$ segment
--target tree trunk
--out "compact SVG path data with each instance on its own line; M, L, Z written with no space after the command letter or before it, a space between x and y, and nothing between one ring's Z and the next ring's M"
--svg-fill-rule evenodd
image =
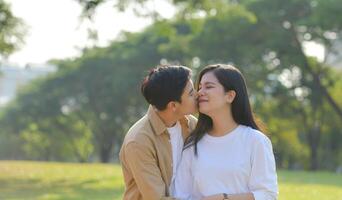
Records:
M319 167L318 156L318 151L320 140L320 130L321 132L320 122L317 120L316 120L311 132L309 133L308 134L308 141L310 149L310 170L316 171Z
M292 33L294 38L294 42L295 42L300 51L299 51L302 57L303 57L304 65L303 65L306 70L312 75L314 83L316 84L318 88L321 92L322 96L326 99L338 116L342 119L342 110L340 107L333 98L326 87L325 87L321 81L320 76L320 74L314 71L314 70L310 65L305 54L304 53L302 45L297 36L297 33L295 29L293 28L291 28Z
M111 155L112 157L113 143L113 139L107 139L106 141L102 141L99 145L101 146L99 146L100 152L99 152L100 154L100 161L103 163L109 163L112 159ZM105 136L103 139L106 138ZM109 136L108 138L110 138Z

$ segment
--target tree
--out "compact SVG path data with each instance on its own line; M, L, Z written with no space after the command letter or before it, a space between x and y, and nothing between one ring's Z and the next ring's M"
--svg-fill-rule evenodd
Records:
M276 0L268 0L254 1L250 0L234 1L204 1L174 1L176 5L180 3L189 5L181 11L188 14L183 16L193 16L197 13L204 12L205 27L196 40L199 45L192 49L206 48L206 51L198 51L199 58L212 62L211 60L224 62L231 61L244 68L249 67L245 72L255 74L248 77L254 86L258 86L259 78L267 79L276 77L276 81L268 80L255 89L267 89L268 93L277 99L281 98L285 100L283 105L293 106L287 103L289 99L296 98L298 105L294 109L294 114L302 116L300 119L305 127L303 131L310 150L310 168L314 170L318 168L318 151L321 143L322 127L322 114L327 108L323 107L325 102L329 104L334 112L342 119L341 103L337 101L329 91L333 87L336 80L330 71L330 66L309 57L304 53L304 42L320 42L328 51L333 51L333 44L340 40L342 14L338 11L342 4L334 0L329 1L295 0L286 1ZM234 7L240 8L250 20L244 20L238 17L227 10ZM286 96L279 92L280 85L275 82L284 78L280 82L287 89L283 90ZM253 66L258 69L252 71ZM284 79L286 74L290 75ZM259 101L264 101L262 97Z
M341 7L339 0L291 0L287 1L275 0L263 0L259 1L247 0L236 1L216 0L215 1L207 0L186 1L182 0L174 0L172 1L176 6L180 4L179 13L183 15L185 20L189 19L193 13L204 12L208 17L214 13L224 19L224 14L223 10L231 5L239 4L246 8L255 18L258 22L255 27L257 30L248 33L255 34L254 42L259 43L266 50L276 52L281 61L291 61L283 64L294 64L299 66L303 72L308 73L312 78L317 88L339 116L342 120L342 108L332 97L327 88L321 81L321 73L325 70L323 65L318 65L318 69L313 68L309 63L304 52L303 42L308 41L313 41L322 44L329 52L334 50L332 45L338 38L335 36L340 34L342 29L341 24L342 16L339 11ZM102 0L94 1L79 1L83 7L85 12L90 16L94 13L97 6L108 1ZM133 1L127 1L117 0L113 2L116 7L122 10L133 4L138 4L143 5L150 1L147 0ZM236 40L240 42L243 40Z
M317 41L328 47L338 39L325 39L323 27L333 35L338 33L335 28L333 33L330 27L339 27L338 23L324 25L319 16L330 15L325 13L332 6L322 5L318 12L312 1L238 1L231 2L223 1L174 1L179 8L179 13L171 20L159 19L140 33L123 33L120 41L113 41L109 47L85 49L81 57L76 59L57 62L59 69L57 74L37 86L43 95L38 96L33 90L19 97L17 101L22 109L11 108L4 113L1 126L23 135L34 133L43 141L56 139L56 135L64 135L71 137L70 141L76 141L84 137L83 141L91 141L94 152L102 162L108 162L117 153L124 136L129 126L145 112L146 105L139 91L140 81L148 69L159 63L179 63L192 67L195 73L202 66L216 62L232 63L240 68L246 76L251 101L258 115L266 124L274 145L278 166L288 168L333 168L340 164L339 157L342 148L333 139L339 138L341 128L339 115L329 98L340 107L342 103L337 93L341 88L338 73L323 62L305 55L302 44L308 41ZM73 149L72 153L81 148L79 155L89 155L85 145L68 143L72 146L81 146ZM9 124L11 116L22 116L19 121ZM323 159L330 160L331 165L322 165L317 161ZM81 132L90 132L92 137L83 136ZM338 156L329 157L331 151ZM57 130L52 135L49 130ZM45 107L52 108L47 111Z
M14 16L13 15L10 9L10 5L3 1L5 0L0 0L0 59L7 56L16 50L23 44L23 40L25 32L26 32L26 28L22 20Z
M328 52L334 51L333 44L340 41L342 15L339 11L341 6L338 0L320 1L310 0L291 0L287 1L275 0L266 0L256 1L250 0L232 1L218 0L214 1L206 0L193 1L175 0L174 4L179 7L178 15L185 21L198 21L199 17L203 23L202 29L190 39L190 49L194 49L189 55L199 58L202 64L216 62L232 62L242 67L243 71L254 75L247 78L254 88L254 92L266 90L268 94L284 103L283 105L293 106L294 116L299 114L301 122L305 126L302 131L308 145L310 150L310 169L318 169L318 150L321 143L322 125L322 114L327 109L323 105L327 102L341 120L342 116L341 104L333 96L329 91L337 79L331 77L330 66L309 57L304 52L304 42L314 42L322 44ZM292 105L287 103L290 98L298 102ZM129 2L144 4L149 1L129 1ZM262 97L256 100L263 102L264 98ZM257 79L268 80L263 83ZM282 88L285 95L278 91ZM202 13L200 18L199 13Z
M2 131L14 134L22 135L24 140L30 146L25 149L31 152L42 152L39 158L48 159L53 159L61 153L52 151L58 149L63 150L64 146L57 147L52 145L58 136L65 136L61 144L70 144L71 152L80 161L85 160L79 156L85 154L79 149L76 142L86 136L80 131L91 132L91 143L101 162L109 162L113 157L113 150L117 154L125 133L132 124L136 120L145 112L146 105L139 91L139 87L141 79L149 68L158 64L163 56L158 51L160 45L168 42L171 32L165 32L161 35L157 34L165 24L161 23L148 29L144 33L134 34L125 33L126 40L115 42L107 48L101 48L85 49L81 58L57 62L59 69L57 73L40 82L33 83L31 88L18 97L13 106L8 108L0 121L1 125L7 129ZM75 127L75 124L80 124L80 128ZM20 120L12 120L17 118Z

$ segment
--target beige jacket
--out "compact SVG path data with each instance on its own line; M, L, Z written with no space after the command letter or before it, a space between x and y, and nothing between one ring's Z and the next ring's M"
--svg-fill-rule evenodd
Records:
M120 151L120 159L124 176L125 188L123 199L126 200L158 200L162 199L166 200L175 198L169 197L169 188L172 176L172 151L169 134L165 125L154 110L152 106L150 106L146 115L132 126L126 135ZM187 138L192 130L194 129L197 122L196 118L190 115L181 119L180 122L182 129L183 139Z

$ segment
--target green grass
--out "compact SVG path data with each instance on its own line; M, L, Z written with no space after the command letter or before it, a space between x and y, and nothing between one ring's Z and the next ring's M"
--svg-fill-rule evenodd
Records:
M280 200L342 200L342 175L329 172L304 172L282 171L278 171L278 178L280 194Z
M0 161L0 200L16 200L20 199L31 200L50 199L48 200L81 199L79 200L92 199L96 200L105 199L111 199L118 200L122 198L122 193L124 189L121 170L119 165L103 164L81 164L59 163L36 162L18 161ZM279 171L278 176L280 191L280 200L342 200L342 175L338 175L330 172L303 172Z
M94 164L81 164L59 163L38 162L16 161L0 161L0 200L16 200L20 199L31 200L39 200L43 199L56 200L62 200L66 199L81 200L90 199L95 200L100 199L122 200L122 191L125 189L122 181L122 175L120 166L116 165Z

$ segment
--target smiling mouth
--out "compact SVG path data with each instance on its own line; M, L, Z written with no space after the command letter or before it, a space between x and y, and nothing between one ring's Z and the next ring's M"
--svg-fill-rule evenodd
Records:
M207 100L199 100L198 103L200 103L209 102Z

